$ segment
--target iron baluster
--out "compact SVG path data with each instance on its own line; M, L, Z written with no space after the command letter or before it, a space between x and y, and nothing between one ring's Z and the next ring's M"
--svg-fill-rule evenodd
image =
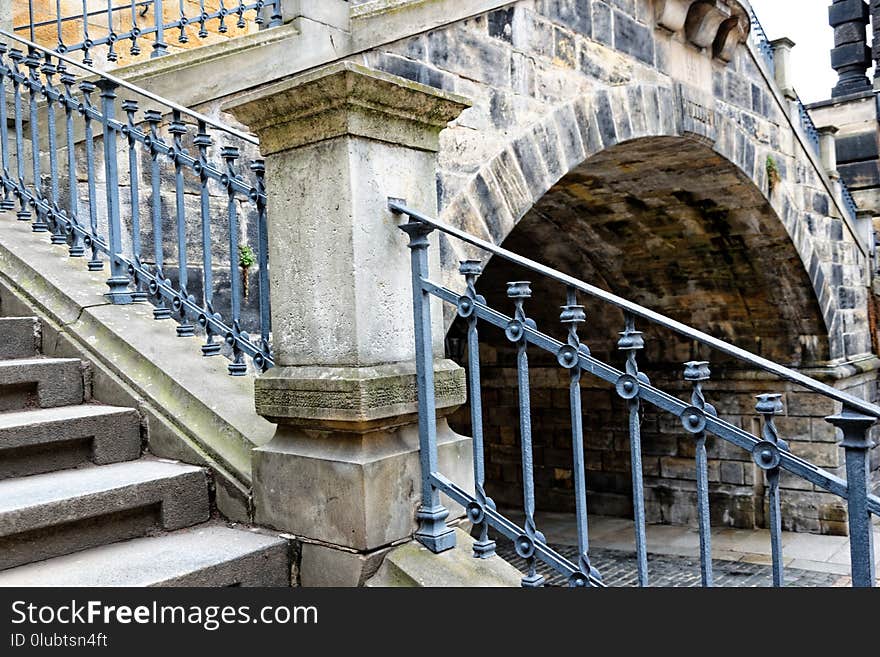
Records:
M236 24L237 28L242 29L246 28L246 22L244 18L245 10L244 0L239 0L239 3L236 12L238 15L238 19Z
M179 35L178 39L179 43L187 43L189 39L186 33L186 27L188 24L189 20L185 12L185 0L179 0L180 16L178 23L179 31Z
M38 110L39 104L38 97L41 87L39 75L40 62L35 49L31 48L24 62L29 71L27 84L29 88L30 132L31 152L34 192L30 203L35 212L35 219L32 225L33 232L48 232L49 228L43 207L40 136L39 135Z
M241 272L238 265L239 255L239 246L238 201L236 197L234 184L236 179L236 161L240 154L239 149L234 147L224 147L221 151L221 155L227 163L226 179L228 199L227 208L229 220L229 246L231 289L231 307L232 329L226 336L227 344L233 349L233 360L228 366L229 374L236 376L243 376L247 370L239 342L245 336L241 334L240 323L241 301Z
M225 23L226 16L229 14L228 10L225 6L224 0L219 0L219 7L218 12L219 16L218 33L224 34L228 32L228 27Z
M121 106L127 117L127 123L123 128L123 134L127 137L128 147L131 216L131 246L133 263L140 266L142 251L140 216L140 199L137 139L137 129L135 118L139 106L136 100L126 99ZM147 295L143 287L143 282L135 266L131 265L129 269L129 275L134 283L135 289L133 296L134 301L146 301Z
M436 429L436 408L430 297L422 285L429 275L428 258L429 236L432 230L421 223L410 222L400 227L410 238L413 302L417 388L419 415L418 421L420 444L421 485L421 504L416 512L419 525L415 535L416 540L435 554L454 548L456 543L455 531L444 523L450 512L441 504L439 491L432 482L432 474L439 471Z
M67 237L59 205L60 200L59 175L57 152L56 118L55 105L56 100L60 100L61 96L53 86L52 76L57 72L56 66L52 63L50 55L46 54L41 70L45 78L45 84L43 88L43 95L46 100L46 105L51 195L52 200L51 223L52 232L51 243L58 245L67 244Z
M11 75L11 71L6 63L8 55L8 46L4 43L0 43L0 97L2 101L0 105L0 125L2 129L0 133L0 164L2 164L3 184L3 197L0 201L0 210L8 211L14 209L14 202L12 198L12 192L14 188L11 178L9 151L8 119L7 90L6 81Z
M172 120L169 126L169 131L173 136L173 148L169 155L175 167L175 185L178 273L178 297L173 300L173 307L179 318L179 323L176 329L178 337L190 337L194 335L195 329L189 318L185 301L189 299L188 288L188 259L186 237L186 218L183 158L187 153L183 145L183 137L188 131L182 120L181 113L176 110L172 114Z
M82 236L75 228L79 227L78 186L77 182L78 178L76 164L74 122L74 113L77 109L78 103L73 94L73 88L76 78L59 63L60 80L65 89L63 103L65 114L65 127L67 159L69 206L69 219L68 230L70 234L70 243L68 253L70 257L82 257L85 253Z
M67 49L64 43L63 35L62 22L61 0L56 0L56 23L57 45L57 51L61 53L65 53ZM87 20L84 16L82 20Z
M635 540L639 585L646 588L649 584L647 553L646 522L641 440L641 404L639 394L641 386L650 384L647 376L638 370L637 353L645 347L643 333L635 329L635 317L629 313L625 313L625 330L621 332L617 345L618 349L626 354L625 373L618 380L615 386L617 394L627 402L629 419L628 424L631 459Z
M515 310L514 317L505 330L506 338L517 346L517 365L522 463L525 520L524 533L515 541L516 553L528 562L528 573L522 580L522 586L531 588L544 586L545 578L536 571L537 560L535 556L537 543L547 543L544 535L538 531L535 522L534 473L532 439L530 389L526 329L535 329L535 322L526 317L524 309L524 300L531 297L530 283L526 281L508 282L507 296L514 300Z
M198 36L201 38L206 38L209 34L206 27L206 23L208 19L208 15L205 8L205 0L199 0L200 6L199 27Z
M710 378L709 363L702 361L691 361L685 365L684 379L692 383L693 387L690 406L684 409L680 417L684 428L695 436L696 465L697 508L699 521L700 548L702 583L704 587L711 587L713 583L710 516L708 482L708 461L706 445L706 435L707 415L716 416L714 408L706 402L702 387L704 382Z
M781 394L762 394L757 397L756 411L763 416L762 441L757 444L753 450L753 457L757 465L768 474L769 493L770 531L773 573L773 586L778 587L784 586L784 576L782 558L782 536L781 513L779 490L780 478L780 450L788 451L788 444L780 439L775 422L775 416L782 413Z
M140 54L141 50L138 43L138 39L142 33L138 23L137 8L137 0L131 0L131 26L130 35L131 45L129 51L132 56L136 56Z
M847 476L848 514L850 537L850 550L852 581L853 587L866 588L874 587L876 582L876 570L874 553L872 520L868 502L871 481L869 452L875 445L870 434L871 427L877 422L877 418L858 413L845 406L840 413L825 419L842 431L843 439L840 444L844 448ZM880 515L875 509L874 514Z
M118 56L115 50L115 44L117 40L117 35L114 29L113 0L107 0L107 10L108 32L107 38L108 48L107 60L111 62L115 62L118 60Z
M256 177L256 188L252 191L257 211L258 231L259 305L261 344L261 352L255 359L255 364L259 370L263 371L268 368L268 364L270 357L270 343L271 323L270 300L269 263L268 253L269 247L266 206L265 169L265 161L256 159L250 166Z
M557 353L557 359L560 365L570 371L569 392L572 434L573 468L578 544L578 563L579 571L569 578L569 587L586 587L591 585L591 577L599 580L599 573L591 565L589 557L589 545L583 425L583 414L581 388L581 376L580 355L589 353L589 349L581 344L577 331L579 326L586 321L586 314L583 306L577 304L576 292L571 288L567 289L567 304L563 306L559 321L567 328L567 342Z
M90 55L90 49L92 48L93 44L89 34L88 23L89 23L88 18L89 14L88 9L88 0L82 0L83 36L83 63L90 66L94 63L94 62ZM34 41L33 37L30 41Z
M115 121L116 83L105 79L98 81L97 85L101 91L103 123L103 136L106 189L106 198L110 271L111 275L107 282L110 291L105 295L113 304L127 304L133 302L133 296L129 288L130 281L126 264L122 259L122 235L119 194L117 135L118 125Z
M165 297L161 294L159 286L165 282L163 267L164 263L162 214L161 183L161 166L159 158L160 151L159 147L160 141L158 127L162 119L161 111L149 110L144 113L144 117L149 126L149 133L146 144L150 152L151 164L151 199L153 239L154 247L154 264L157 281L151 284L150 290L155 298L155 306L153 312L154 319L163 320L171 318L171 312L166 303Z
M99 243L97 212L97 196L95 178L95 165L94 138L92 124L92 114L93 108L91 100L91 94L97 87L92 83L87 81L80 84L80 89L83 94L83 103L78 107L84 118L84 123L87 169L87 183L90 225L90 234L86 239L86 246L91 247L91 258L88 264L89 271L99 271L103 269L103 263L99 256Z
M16 189L20 207L17 213L17 219L21 221L30 221L31 215L29 208L25 187L25 157L24 146L21 84L23 77L19 66L24 58L22 51L15 49L10 49L9 56L11 65L14 101L14 114L17 174L18 178Z
M207 128L204 122L200 121L198 125L198 132L194 139L194 144L198 149L199 159L195 166L195 171L199 175L200 187L200 207L203 265L203 301L204 313L199 321L206 333L206 341L201 348L203 356L207 357L220 354L221 344L215 342L215 334L211 323L207 318L213 318L213 280L211 246L210 201L208 185L208 178L206 169L208 165L208 149L212 144L212 139L207 133Z
M493 500L487 496L485 488L485 459L483 433L482 400L478 324L475 308L475 303L485 304L485 299L475 291L475 281L482 271L481 262L474 260L467 260L460 263L459 271L466 279L466 292L458 301L458 315L467 320L468 332L468 367L467 371L470 408L475 490L476 501L467 506L467 515L471 522L480 528L480 536L474 545L474 556L478 558L489 558L495 554L496 543L488 538L489 525L486 519L486 510L496 508Z
M164 39L164 17L163 0L154 0L155 38L152 48L151 58L156 58L167 54L168 47Z

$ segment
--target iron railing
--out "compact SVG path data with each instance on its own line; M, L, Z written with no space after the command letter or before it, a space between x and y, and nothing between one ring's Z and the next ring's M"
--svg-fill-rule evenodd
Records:
M141 43L146 40L150 44L152 57L160 57L168 52L169 44L166 38L166 31L177 32L175 39L180 44L188 43L192 34L203 40L209 36L209 26L221 34L228 33L230 21L238 29L246 29L249 24L264 25L274 27L282 24L281 0L176 0L106 0L106 7L103 0L82 0L82 9L72 13L64 13L61 0L55 0L54 16L50 7L47 11L50 17L41 19L34 10L34 0L28 0L28 22L14 27L15 32L24 33L31 42L44 41L38 33L43 28L54 28L55 50L60 53L81 52L85 65L93 64L93 51L99 47L107 49L106 58L113 63L119 59L118 44L128 42L129 55L136 56L142 53ZM168 5L177 5L177 9L170 9ZM190 29L190 26L198 26L197 30ZM97 5L100 9L89 9Z
M779 475L784 470L848 502L853 585L873 586L875 580L871 514L880 516L880 498L870 493L869 451L872 446L869 430L880 417L880 406L862 400L621 298L449 226L392 200L390 210L409 219L401 228L409 235L412 263L422 476L422 504L418 513L420 524L416 538L435 553L455 546L454 535L444 522L449 512L440 504L440 492L466 508L468 517L481 530L474 556L487 557L495 552L488 533L490 527L513 542L517 554L530 564L522 585L539 586L545 582L536 569L538 559L567 578L571 586L602 585L600 574L590 565L587 523L587 502L580 380L587 375L607 382L627 404L638 577L639 585L648 586L640 410L645 403L681 419L683 430L694 437L702 582L708 587L713 583L706 440L709 433L750 453L756 465L768 474L770 529L774 586L784 585ZM656 388L639 368L636 356L646 345L635 321L643 320L742 361L746 366L768 372L842 404L842 411L826 420L842 430L847 477L846 481L793 454L777 430L774 418L784 410L780 394L761 394L755 409L764 421L761 436L755 436L719 417L702 390L711 373L707 362L687 362L683 377L692 384L692 396L685 402ZM554 550L536 527L528 351L530 347L554 355L560 366L569 371L574 490L580 558L575 564ZM503 515L485 492L479 327L499 328L516 349L525 522L523 529ZM473 495L443 475L438 466L430 309L432 296L454 307L467 324L467 369L473 440L475 489ZM513 304L512 316L490 307L474 287L481 270L481 261L463 261L460 268L466 291L462 295L429 278L428 237L434 230L558 283L565 290L560 321L568 332L565 343L549 336L526 313L525 302L531 295L530 282L509 282L507 293ZM578 327L587 319L577 295L589 296L624 311L625 323L617 345L627 362L623 371L594 357L578 336Z
M271 366L266 214L265 167L258 154L258 139L7 32L0 31L0 152L2 156L2 210L18 209L17 220L31 222L34 233L50 233L52 244L67 245L70 258L89 256L88 270L101 271L109 262L108 299L116 305L148 300L154 304L154 319L177 319L177 335L188 338L198 331L204 335L203 356L219 355L226 344L230 375L245 375L248 355L260 372ZM258 282L257 300L245 309L247 280L252 273ZM243 328L252 323L260 338L252 338ZM174 226L174 238L166 239L166 223ZM98 171L103 171L103 189L98 189ZM75 69L87 76L78 82ZM129 97L119 103L120 90ZM139 102L150 106L141 114ZM241 241L248 234L253 246ZM120 108L125 118L117 119Z
M773 48L758 18L753 9L749 8L752 27L750 34L753 43L763 57L770 72L775 71L775 60ZM800 98L796 94L795 103L798 115L798 120L816 156L820 156L820 139L818 131L806 107ZM845 210L854 222L857 217L857 205L846 183L841 178L839 182L841 190L841 195Z

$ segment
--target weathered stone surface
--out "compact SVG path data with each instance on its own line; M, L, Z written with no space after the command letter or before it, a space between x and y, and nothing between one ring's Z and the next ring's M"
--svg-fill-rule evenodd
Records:
M255 399L257 412L271 421L311 428L362 431L410 423L417 411L417 388L414 362L358 368L305 366L275 368L256 380ZM453 409L464 403L466 396L464 370L449 360L437 362L435 369L435 391L438 409Z
M522 574L511 565L497 556L487 559L474 559L473 554L473 539L464 531L457 529L455 533L457 545L455 549L435 555L414 541L394 549L386 556L378 573L365 584L371 587L520 587Z
M311 540L365 552L389 545L411 535L416 528L415 512L420 500L420 471L417 427L411 425L394 430L384 430L363 434L283 430L267 445L254 452L255 493L256 522ZM466 489L472 487L471 439L452 433L442 419L437 429L440 470ZM461 507L451 507L451 517L462 515Z

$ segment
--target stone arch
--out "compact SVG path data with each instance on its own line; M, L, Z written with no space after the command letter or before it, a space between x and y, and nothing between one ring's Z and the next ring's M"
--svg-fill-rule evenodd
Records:
M676 139L728 163L741 181L748 181L788 239L792 258L783 256L788 267L778 285L799 292L792 297L806 304L791 316L820 316L809 361L837 360L871 352L867 329L847 344L842 337L843 319L840 315L839 268L821 256L827 249L828 232L840 233L837 248L848 253L847 259L857 277L859 264L858 245L841 220L829 216L832 199L822 192L811 192L815 197L809 218L803 217L796 202L802 178L812 165L802 152L791 167L783 163L790 159L773 146L783 141L783 135L764 135L758 138L715 106L715 98L679 82L671 86L641 83L601 89L562 105L512 139L441 212L443 219L500 245L522 219L554 186L580 167L589 168L592 159L640 140ZM444 240L445 274L449 285L459 286L454 265L458 258L479 255ZM779 163L780 181L771 187L767 166L768 157ZM850 309L864 300L847 299L845 306ZM798 365L802 360L794 357L789 363ZM708 197L696 201L712 202Z

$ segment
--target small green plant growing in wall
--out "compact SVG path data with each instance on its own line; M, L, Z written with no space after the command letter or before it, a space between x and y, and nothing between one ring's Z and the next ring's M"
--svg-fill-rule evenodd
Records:
M239 266L242 272L243 290L243 296L246 300L249 295L249 281L248 274L249 270L256 262L256 256L252 248L247 245L240 245L239 250Z
M768 178L769 191L772 193L775 187L781 180L780 172L774 158L768 155L766 162L766 170Z

